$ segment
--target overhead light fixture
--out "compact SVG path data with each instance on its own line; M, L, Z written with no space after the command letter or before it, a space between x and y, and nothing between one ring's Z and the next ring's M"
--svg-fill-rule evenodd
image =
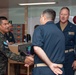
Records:
M43 5L52 4L56 4L56 2L42 2L38 3L19 3L20 6L31 5Z

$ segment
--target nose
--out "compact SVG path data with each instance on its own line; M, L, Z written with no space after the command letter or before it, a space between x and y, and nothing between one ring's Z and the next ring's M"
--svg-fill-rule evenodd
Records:
M9 24L7 24L6 27L9 28Z

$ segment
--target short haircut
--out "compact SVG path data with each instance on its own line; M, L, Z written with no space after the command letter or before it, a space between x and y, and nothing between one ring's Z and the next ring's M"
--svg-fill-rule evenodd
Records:
M52 9L48 9L44 10L42 14L44 14L42 15L46 14L47 19L50 19L54 21L56 16L56 12Z
M64 9L68 10L68 11L70 15L70 9L67 7L62 7L60 11Z
M9 20L4 16L0 16L0 25L2 22L2 20Z

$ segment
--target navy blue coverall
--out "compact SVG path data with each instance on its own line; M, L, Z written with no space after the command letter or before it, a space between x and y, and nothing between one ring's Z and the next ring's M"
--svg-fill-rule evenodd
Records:
M32 42L33 46L37 46L42 48L50 60L54 63L63 64L64 63L65 53L64 54L65 46L65 41L63 33L61 32L53 22L50 21L48 22L44 25L38 26L35 30L33 35L33 39ZM55 75L48 66L44 67L35 67L33 70L32 75ZM45 63L35 54L34 60L34 64Z
M65 51L68 50L67 54L66 52L65 55L65 61L64 65L65 75L74 75L74 71L72 67L72 65L74 61L76 58L74 51L70 51L72 52L68 51L71 49L75 49L76 41L76 26L70 22L68 20L68 23L64 30L62 32L64 33L65 39ZM61 30L60 23L59 21L56 25L57 25L60 30Z

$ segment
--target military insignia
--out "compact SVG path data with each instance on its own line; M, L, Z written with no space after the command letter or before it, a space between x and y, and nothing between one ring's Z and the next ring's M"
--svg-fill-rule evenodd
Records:
M8 48L8 43L4 41L3 44L3 50L9 49Z
M12 38L11 35L10 38Z
M73 32L68 32L69 35L75 35L75 33Z
M2 42L5 44L3 45L8 45L7 42Z

